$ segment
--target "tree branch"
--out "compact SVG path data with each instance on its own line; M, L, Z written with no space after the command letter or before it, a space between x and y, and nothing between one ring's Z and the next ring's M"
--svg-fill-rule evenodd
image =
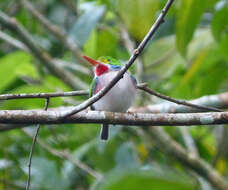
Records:
M183 100L179 100L172 98L168 96L166 96L155 91L149 88L148 88L146 83L138 85L137 84L137 88L141 90L145 91L150 94L156 96L174 103L184 105L189 107L196 108L201 110L210 111L216 111L221 112L224 111L216 108L205 106L204 106L193 104Z
M69 72L58 66L55 61L49 54L39 47L37 46L32 37L25 28L21 25L13 18L8 17L8 16L1 11L0 12L0 24L1 24L5 27L13 32L18 35L18 36L24 43L29 49L37 59L47 67L49 71L58 77L64 82L72 88L76 90L81 88L83 89L87 89L87 85L75 76L73 75Z
M16 94L4 94L0 95L0 100L5 100L18 99L35 98L46 98L57 97L61 97L78 96L85 96L89 94L90 93L86 90L80 90L82 91L77 91L63 92L47 93L30 93L26 94L28 93Z
M67 5L65 6L69 8L67 9L69 9L76 15L78 15L77 4L78 3L77 0L71 1L73 0L60 0L64 3L63 4Z
M189 133L188 128L184 127L180 127L180 125L178 128L180 131L186 147L188 151L189 154L194 157L198 157L199 156L197 148L193 138L191 134Z
M129 54L130 56L134 50L135 46L134 42L131 39L127 30L123 24L120 25L121 36L123 40L125 46ZM136 76L138 81L141 82L142 80L143 70L144 66L142 60L138 58L135 62L136 62Z
M187 167L191 169L201 176L203 177L207 180L215 187L220 190L227 190L228 188L228 182L224 180L216 170L215 170L207 163L202 159L197 157L193 157L190 153L189 155L180 144L170 138L161 128L162 127L151 127L150 131L154 140L154 141L160 149L162 151L166 153L167 154L174 156L175 158L183 163L185 167Z
M160 103L162 104L149 105L144 107L132 108L129 110L133 112L148 113L189 113L200 112L204 112L206 111L202 109L198 109L191 107L180 105L175 104L177 103ZM188 102L193 104L202 106L218 108L219 109L223 109L228 108L228 92L223 93L214 95L205 96L192 100L188 101Z
M73 109L69 111L67 111L61 115L62 119L64 119L64 118L72 115L81 111L85 109L97 101L107 93L123 76L124 74L128 69L134 62L143 50L146 45L157 30L162 23L164 22L164 18L173 2L175 1L173 0L168 0L168 1L157 19L143 40L139 45L132 55L129 60L108 85L102 89L96 94L84 102L80 104Z
M102 179L103 178L102 174L99 173L95 171L91 168L79 160L76 159L72 157L68 151L61 151L53 148L41 140L37 139L37 143L42 147L53 155L57 156L57 157L68 160L75 165L75 166L83 171L84 171L92 176L98 180ZM25 130L23 130L28 136L32 138L32 135Z
M38 137L38 135L40 128L40 124L38 124L35 135L33 138L33 140L29 156L28 167L28 179L27 181L26 190L29 190L30 188L31 172L31 170L32 158L35 147L36 142ZM44 111L47 111L49 103L49 100L51 99L47 98L46 99Z
M196 125L205 125L224 124L228 124L228 112L215 112L205 113L165 114L159 114L137 113L118 113L99 111L83 111L65 119L61 119L62 113L64 108L59 108L46 111L40 110L0 110L0 123L4 124L26 124L24 125L33 124L54 124L77 123L97 123L101 124L103 123L114 124L132 125L147 126L151 125L156 126L167 125L171 126ZM20 126L16 125L15 128L20 128Z
M83 59L81 50L78 47L74 40L70 39L64 31L56 25L53 24L48 20L35 8L33 6L29 1L25 0L21 0L26 9L29 10L29 11L37 20L39 22L45 27L45 29L49 30L55 37L61 41L61 43L69 49L78 60L80 62L88 65L88 63Z
M4 40L4 41L13 46L24 51L30 52L29 51L29 50L22 42L17 40L5 33L1 31L0 32L0 39Z
M70 69L83 74L89 75L92 72L89 69L81 65L72 63L61 59L52 58L55 63L65 68L70 68ZM4 40L6 42L12 46L21 50L31 53L30 51L24 43L16 39L5 33L0 31L0 39Z

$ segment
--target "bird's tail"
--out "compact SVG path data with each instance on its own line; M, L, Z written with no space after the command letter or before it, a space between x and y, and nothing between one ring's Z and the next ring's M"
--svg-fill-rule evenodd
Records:
M103 124L101 130L100 136L101 140L108 140L109 132L109 125L107 124Z

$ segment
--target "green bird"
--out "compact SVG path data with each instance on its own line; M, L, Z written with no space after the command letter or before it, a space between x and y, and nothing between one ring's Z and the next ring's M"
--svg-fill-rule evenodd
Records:
M114 112L126 112L133 102L136 94L136 85L137 83L135 78L127 71L124 75L113 88L100 99L91 106L91 110L107 111ZM116 75L123 65L117 60L111 57L107 56L100 57L97 61L87 56L83 56L85 60L87 60L94 68L94 78L91 84L90 89L90 97L98 92L103 88L110 83L110 82ZM108 124L103 124L101 131L100 138L103 140L107 140L109 135L109 128Z

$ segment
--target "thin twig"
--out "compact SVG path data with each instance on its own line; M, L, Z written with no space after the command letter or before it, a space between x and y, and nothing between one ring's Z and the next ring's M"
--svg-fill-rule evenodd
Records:
M73 109L69 111L63 112L60 116L60 118L64 119L65 118L81 111L85 109L97 101L107 93L123 76L124 74L128 69L134 62L141 53L146 45L157 30L162 23L164 22L164 18L173 2L175 1L173 0L168 0L168 1L157 19L143 40L135 50L133 54L125 65L121 69L118 73L108 85L102 89L96 94L87 100L77 106Z
M61 97L78 96L85 96L89 94L90 93L86 90L80 90L82 91L77 91L63 92L47 93L30 93L26 94L28 93L16 94L4 94L0 95L0 100L5 100L18 99L35 98L46 98L57 97Z
M31 170L32 158L34 150L38 135L40 128L41 125L39 124L38 123L37 128L35 135L33 139L33 143L32 144L30 153L29 157L28 168L28 178L26 188L26 190L29 190L30 188ZM49 99L50 101L49 97L47 98L46 99L45 106L44 110L47 111L49 103Z
M156 96L174 103L187 106L194 108L200 109L201 110L210 111L223 112L223 110L216 108L206 106L198 105L182 100L178 100L170 97L168 96L166 96L157 92L156 92L153 90L149 88L148 88L146 83L142 84L137 85L137 88L144 91L148 92L148 93Z
M123 24L120 24L120 27L121 37L123 40L125 46L127 50L129 55L131 55L134 50L135 46L135 44L133 40L131 39L129 34L126 28ZM142 59L141 60L139 56L138 58L135 62L136 68L135 70L137 81L138 82L144 81L143 80L144 65ZM141 91L137 93L137 98L139 99L139 103L143 103L145 97L145 92Z
M120 25L121 36L123 40L125 46L130 56L133 52L135 47L135 44L131 39L127 30L123 24ZM136 66L136 73L137 79L140 83L142 81L142 77L143 71L144 66L142 61L139 57L135 62Z
M164 103L149 105L141 107L134 107L130 109L131 112L150 113L188 113L205 112L205 110L200 110L195 108L189 107L183 105L179 105L175 103L169 102L164 102ZM187 101L189 102L197 105L201 105L211 107L215 107L220 109L224 109L228 108L228 92L225 92L223 93L212 95L205 96L195 99Z
M102 179L104 177L99 172L95 171L87 165L82 162L81 161L76 159L72 157L68 151L63 151L57 150L51 147L47 144L41 140L39 139L37 139L37 143L39 143L39 145L52 154L60 158L68 160L72 163L77 167L89 174L98 180ZM23 130L26 134L32 138L32 135L25 130Z

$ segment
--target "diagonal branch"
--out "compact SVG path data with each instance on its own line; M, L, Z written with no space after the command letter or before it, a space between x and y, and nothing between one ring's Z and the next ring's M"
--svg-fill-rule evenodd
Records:
M187 106L189 107L196 108L200 110L209 111L214 111L221 112L224 110L219 110L221 109L206 106L198 105L182 100L178 100L164 95L152 90L153 89L148 88L146 83L138 85L137 84L137 88L144 91L148 93L156 96L174 103Z
M64 31L56 25L53 24L42 15L29 1L25 0L21 0L26 9L29 10L29 11L37 20L39 22L48 30L68 48L78 60L82 63L87 64L87 62L83 59L81 50L79 48L77 44L71 39L70 39Z
M19 38L20 38L33 54L37 59L39 59L42 64L47 67L49 71L58 77L64 82L72 88L76 90L77 89L81 89L79 88L86 89L87 85L75 76L71 74L71 73L67 71L62 69L49 54L42 49L38 46L37 46L32 37L24 27L20 24L13 18L8 17L6 14L1 11L0 12L0 24L4 26L6 28L17 34Z
M139 45L132 55L129 60L108 85L102 89L96 94L84 102L80 104L73 109L62 114L60 117L64 119L64 118L72 115L81 111L85 109L97 101L107 93L123 76L124 74L134 62L143 50L146 45L152 37L159 27L164 21L164 18L168 11L174 1L175 0L168 0L165 6L157 19L143 40Z
M220 190L227 190L228 188L228 182L220 176L220 174L215 170L207 163L202 159L197 157L193 157L192 155L187 153L181 145L172 139L159 127L152 127L150 131L154 140L154 141L161 150L167 154L174 156L177 160L181 161L184 165L185 166L191 169L201 176L208 180L213 186Z
M52 58L54 63L59 65L63 67L69 68L73 70L87 75L90 74L90 70L87 68L83 66L78 64L74 64L70 62L64 60L53 58ZM20 41L5 33L0 31L0 39L3 40L12 46L21 50L25 51L29 53L32 53L23 42Z
M53 148L41 140L37 139L37 143L46 150L52 154L63 159L69 160L72 163L78 168L79 168L92 176L98 180L102 179L103 178L102 174L99 173L94 170L87 165L82 162L81 161L76 159L71 156L69 152L65 151L61 151ZM25 130L23 130L26 134L32 138L32 135Z
M200 112L204 112L204 110L199 109L182 105L178 105L170 102L171 103L164 103L152 105L148 105L143 107L133 108L132 108L129 110L133 112L148 113L187 113ZM220 109L223 109L228 108L228 92L223 93L214 95L204 96L187 102L194 104L208 107L212 107Z
M24 51L30 52L29 51L29 50L22 42L17 40L5 33L1 31L0 32L0 39L3 40L9 44L15 47Z

